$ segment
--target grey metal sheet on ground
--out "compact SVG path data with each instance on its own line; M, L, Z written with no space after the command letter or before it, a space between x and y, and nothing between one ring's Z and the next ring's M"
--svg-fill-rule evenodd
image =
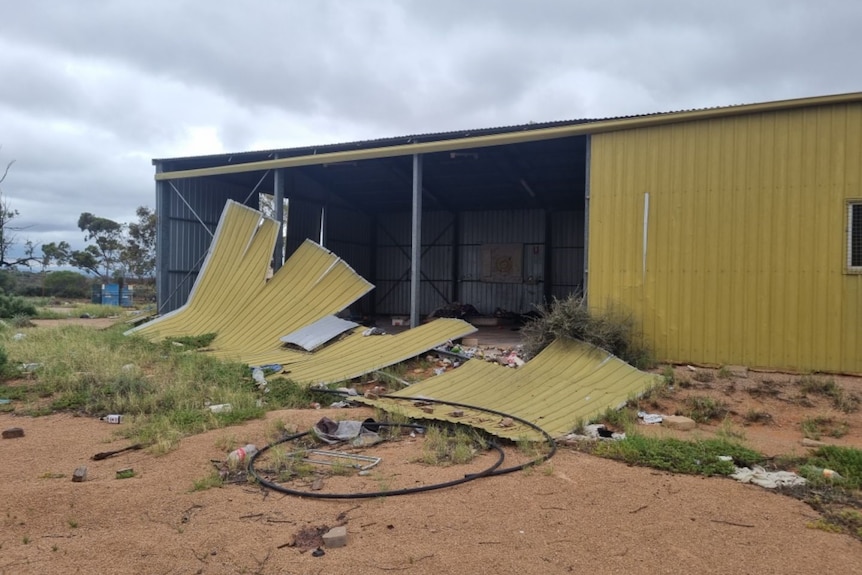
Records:
M322 345L349 330L356 328L359 324L330 315L326 316L315 322L280 338L282 342L298 346L308 351L313 351Z

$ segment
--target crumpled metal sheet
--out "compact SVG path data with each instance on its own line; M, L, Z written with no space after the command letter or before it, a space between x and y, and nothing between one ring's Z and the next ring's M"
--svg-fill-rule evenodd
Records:
M430 398L490 409L519 417L538 426L554 437L560 437L572 431L581 420L584 424L607 409L620 407L631 397L639 396L657 382L657 376L640 371L606 351L581 341L559 339L522 367L514 369L476 360L470 360L458 368L411 386L392 395L410 399ZM519 425L501 426L501 417L467 410L459 417L451 417L452 407L434 406L431 414L412 405L410 401L386 400L363 400L387 410L398 410L411 417L438 419L466 424L483 429L494 435L515 440L535 437L528 427Z
M311 324L294 331L280 338L283 343L295 345L307 351L313 351L345 332L360 326L357 323L339 318L335 316L326 316Z
M361 330L355 328L342 339L311 354L288 349L281 342L282 336L314 325L322 319L346 308L374 287L335 254L307 239L269 281L266 277L279 225L255 210L234 202L227 202L207 256L186 304L177 310L128 331L157 341L169 337L217 334L207 352L219 357L256 365L279 364L284 366L287 376L299 383L330 383L350 379L416 356L448 341L474 332L476 328L462 320L439 319L396 336L362 337Z

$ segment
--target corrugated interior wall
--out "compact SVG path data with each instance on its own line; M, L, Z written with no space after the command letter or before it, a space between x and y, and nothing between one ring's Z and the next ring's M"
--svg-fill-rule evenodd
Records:
M592 308L618 304L633 310L660 358L669 360L862 373L862 276L845 273L846 199L862 197L862 105L852 104L768 113L595 135L592 148L588 291ZM649 193L648 221L645 228L645 193Z
M541 210L466 212L460 215L459 238L459 296L461 303L474 305L482 314L493 314L497 308L515 313L532 311L544 298L545 266L545 212ZM482 281L481 253L483 244L523 244L523 280L520 284Z
M365 214L339 207L328 207L325 214L325 247L340 257L360 275L367 280L374 284L374 276L372 272L373 252L371 229L371 218ZM373 291L356 302L351 307L352 313L365 314L372 312Z
M377 314L404 314L410 311L410 274L412 234L411 228L412 222L410 213L400 213L378 218L376 270L375 289L373 293ZM420 294L420 313L427 314L452 301L453 267L452 263L455 216L447 212L423 212L422 223L422 250Z
M558 298L563 298L572 293L583 293L584 264L585 216L584 211L562 211L551 213L551 295Z
M158 302L160 312L165 313L183 305L187 299L209 246L225 204L230 199L243 203L250 191L230 185L212 178L193 178L173 181L174 189L169 182L159 183L157 190L157 211L159 232L157 240ZM246 205L258 208L258 194L253 194Z
M318 203L289 197L286 239L286 252L285 259L289 258L306 239L319 243L320 239L320 230L321 210L322 206Z

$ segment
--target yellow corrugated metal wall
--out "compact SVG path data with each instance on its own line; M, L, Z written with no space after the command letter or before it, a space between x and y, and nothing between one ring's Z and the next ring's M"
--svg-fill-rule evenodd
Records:
M846 199L862 199L862 103L816 107L691 122L594 135L591 146L588 298L593 309L616 305L633 312L659 359L759 367L862 373L862 276L844 273L847 219ZM644 246L645 194L649 194L646 242Z

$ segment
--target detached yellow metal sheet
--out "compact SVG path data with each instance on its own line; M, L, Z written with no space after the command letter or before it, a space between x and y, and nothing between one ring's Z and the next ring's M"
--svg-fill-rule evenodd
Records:
M241 358L252 354L279 350L281 336L343 309L372 289L372 285L357 274L342 260L327 250L307 240L268 282L266 276L278 229L277 222L264 217L257 211L230 201L225 208L207 258L186 304L177 310L130 331L154 339L187 335L218 334L211 347L216 354Z
M230 201L224 210L206 260L186 304L177 310L127 332L140 334L152 340L181 336L191 336L213 333L217 334L208 351L216 356L255 365L284 364L287 376L300 383L330 383L350 379L413 357L448 341L474 332L476 328L460 320L441 319L396 336L362 336L362 329L353 330L349 335L312 354L297 352L282 346L282 336L342 310L374 287L334 254L307 240L268 282L266 276L279 225L252 209Z
M461 320L441 318L421 326L396 335L362 336L363 328L357 328L346 337L312 353L306 353L283 349L273 353L246 356L245 361L253 366L278 363L284 366L284 375L297 383L312 384L324 384L345 381L417 356L448 341L469 335L477 330L474 326Z
M461 367L412 386L395 394L400 397L437 399L490 409L516 416L535 424L556 438L571 432L579 421L586 421L609 408L618 408L629 398L644 393L656 380L656 376L638 370L605 351L583 342L571 340L558 340L521 368L513 369L475 360L467 362ZM487 414L467 413L458 419L449 415L455 408L435 405L433 415L420 411L407 402L382 401L374 403L384 409L401 411L412 417L433 418L468 424L485 430L492 434L511 439L534 439L526 427L500 427L501 417Z

